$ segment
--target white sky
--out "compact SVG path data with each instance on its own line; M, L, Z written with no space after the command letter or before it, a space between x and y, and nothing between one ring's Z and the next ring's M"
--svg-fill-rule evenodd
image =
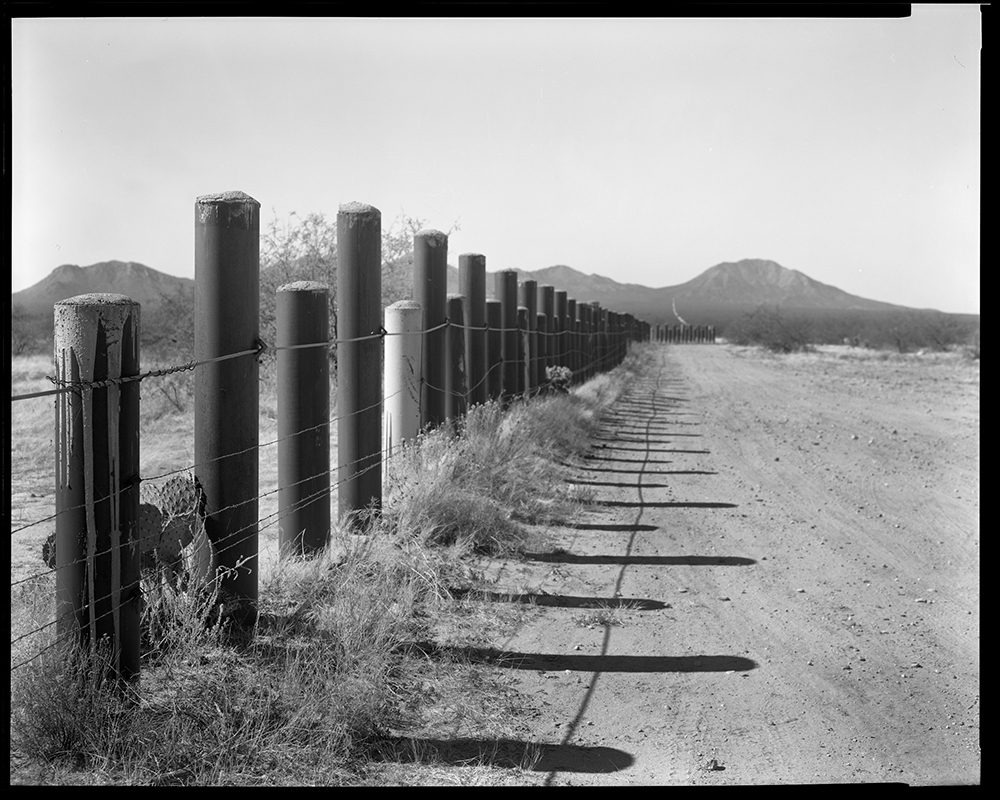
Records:
M489 270L561 265L655 288L685 282L718 262L762 257L867 298L955 312L979 313L981 23L979 6L913 6L913 17L899 20L647 20L136 19L12 20L12 291L30 286L63 262L84 265L112 259L137 261L171 274L193 277L194 202L202 194L239 188L262 203L262 229L271 218L321 211L334 221L340 204L358 200L380 208L385 229L401 211L452 233L448 260L470 251L485 253Z

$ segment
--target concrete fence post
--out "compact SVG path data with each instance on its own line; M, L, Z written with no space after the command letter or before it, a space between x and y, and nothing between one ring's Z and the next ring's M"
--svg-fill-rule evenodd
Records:
M557 352L556 362L559 366L566 367L568 350L567 338L568 334L567 325L567 304L568 296L566 291L560 290L554 290L555 317L556 323L555 330L556 334Z
M381 212L371 205L353 202L340 206L337 218L338 253L337 285L338 313L338 499L339 518L348 525L354 525L361 514L380 510L382 497L382 477L381 460L382 438L381 321Z
M81 387L55 396L55 475L56 632L60 640L94 646L104 640L112 645L112 674L124 681L139 675L140 634L139 431L139 382L134 381L99 387ZM54 306L54 363L57 380L69 383L115 380L139 375L140 305L121 294L85 294L61 301Z
M525 358L528 365L527 369L528 391L531 395L536 394L540 383L539 374L539 354L537 280L525 280L519 287L519 305L527 308L527 324L528 328L527 347Z
M593 304L595 352L594 355L594 373L598 374L606 370L604 361L606 353L604 320L605 316L604 312L599 303Z
M543 389L547 383L546 368L547 349L549 340L548 336L543 335L547 328L547 316L543 313L536 313L536 323L535 338L537 349L537 357L535 367L539 382L536 391Z
M203 494L205 531L212 550L199 552L196 570L202 580L218 580L219 598L228 606L237 625L251 627L257 620L258 580L258 520L259 362L254 355L246 355L202 365L195 372L194 434L195 480ZM259 348L259 202L240 191L198 197L195 209L195 358L201 362Z
M484 403L488 397L488 388L486 378L487 365L486 322L486 261L484 255L473 253L459 255L459 291L465 297L466 351L465 362L467 378L468 403L471 405Z
M419 304L411 300L403 300L388 306L385 310L385 328L387 335L384 340L384 356L383 481L385 476L385 468L390 458L395 455L405 442L414 440L420 432L420 406L423 312Z
M571 370L572 382L576 383L579 377L577 359L578 355L577 342L577 301L573 298L567 298L567 313L566 317L567 323L567 345L566 366Z
M518 372L517 385L518 396L529 397L530 375L530 332L528 322L528 307L518 305L517 312L518 343L517 354Z
M445 361L447 365L445 391L445 418L450 422L456 422L465 416L468 404L467 399L466 365L465 318L463 306L463 295L450 293L447 297L447 315L451 324L447 329Z
M414 254L413 300L423 307L425 333L422 338L422 352L423 378L421 408L421 427L441 425L445 419L445 388L447 369L445 355L447 334L446 329L430 330L445 323L447 313L447 256L448 236L438 230L423 230L414 235Z
M327 546L331 521L330 498L330 397L328 341L329 337L328 286L308 280L282 285L276 291L277 396L279 556L314 554ZM325 346L302 347L317 344Z
M503 383L502 396L505 404L509 403L517 395L518 375L518 362L517 358L518 344L517 315L517 271L508 268L495 274L495 296L501 303L503 332L502 336L501 355L503 362Z
M502 356L503 326L502 305L499 300L487 300L486 304L488 328L487 336L488 394L490 400L500 400L503 392L503 361Z
M607 367L609 371L615 367L619 362L620 350L620 340L619 333L618 316L617 312L609 311L608 316L609 348L609 361Z
M544 383L547 379L545 369L556 365L557 343L554 336L556 330L554 286L550 285L539 285L538 290L538 311L546 316L546 326L544 335L540 328L539 334L545 341L545 359L540 379Z

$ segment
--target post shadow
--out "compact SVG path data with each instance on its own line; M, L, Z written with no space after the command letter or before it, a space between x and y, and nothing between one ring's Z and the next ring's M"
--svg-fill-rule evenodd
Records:
M667 609L668 604L661 601L644 598L569 596L564 595L529 593L509 593L469 590L453 590L452 595L456 597L467 597L471 599L480 599L486 602L502 602L551 607L583 609L614 609L619 608L646 611Z
M736 504L728 503L706 502L660 502L638 501L623 501L599 500L593 504L605 507L634 508L704 508L708 509L727 508L733 508L740 507Z
M524 553L525 560L546 563L555 563L589 565L692 566L748 566L758 563L755 559L730 556L701 556L697 555L675 556L599 555L579 555L566 552L556 551L548 553Z
M413 643L412 647L429 656L437 658L454 658L516 670L639 673L678 673L748 671L756 668L756 661L739 656L716 654L702 654L686 656L644 655L530 653L478 647L440 646L433 643Z
M411 737L387 737L373 743L371 757L384 762L463 765L489 765L503 768L526 769L536 772L570 772L596 774L616 772L631 767L635 760L630 753L611 747L547 743L508 739L469 738L439 739Z
M717 475L718 473L714 471L698 470L681 470L651 471L644 469L623 469L601 468L590 468L581 466L574 469L584 472L593 472L617 474L650 474L658 476L665 475ZM672 463L670 462L645 462L637 461L632 463L652 464L663 463ZM623 459L619 461L629 461Z

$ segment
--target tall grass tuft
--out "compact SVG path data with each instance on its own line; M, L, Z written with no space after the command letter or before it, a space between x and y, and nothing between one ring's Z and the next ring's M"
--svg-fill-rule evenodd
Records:
M524 545L528 535L522 525L564 520L588 497L567 482L567 461L586 448L603 412L618 399L651 355L649 349L640 347L613 373L602 375L569 394L550 395L531 402L515 402L506 411L495 401L472 407L463 422L423 434L388 465L383 524L396 534L432 545L461 545L477 553L512 554Z
M12 747L43 761L67 763L90 772L94 779L147 784L300 784L342 782L371 745L397 728L410 725L421 706L413 673L424 659L410 657L406 645L420 637L421 604L434 601L434 584L414 553L381 539L337 534L339 544L317 559L282 562L261 586L260 622L253 638L229 638L223 625L212 625L209 608L164 584L144 611L144 660L141 681L123 691L94 677L103 674L101 655L50 650L29 668L12 673Z

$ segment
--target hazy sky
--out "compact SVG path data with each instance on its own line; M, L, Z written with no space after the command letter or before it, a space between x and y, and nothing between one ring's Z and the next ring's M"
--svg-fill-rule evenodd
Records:
M172 274L193 277L194 201L201 194L239 189L262 204L262 228L275 217L321 211L334 221L339 205L358 200L380 208L384 230L402 212L443 230L460 225L449 241L449 262L465 251L485 253L488 269L537 269L557 264L655 288L685 282L719 262L762 257L869 299L956 312L979 313L981 24L979 6L913 6L912 18L880 20L655 20L131 19L13 20L12 25L12 291L32 285L60 264L130 259Z

